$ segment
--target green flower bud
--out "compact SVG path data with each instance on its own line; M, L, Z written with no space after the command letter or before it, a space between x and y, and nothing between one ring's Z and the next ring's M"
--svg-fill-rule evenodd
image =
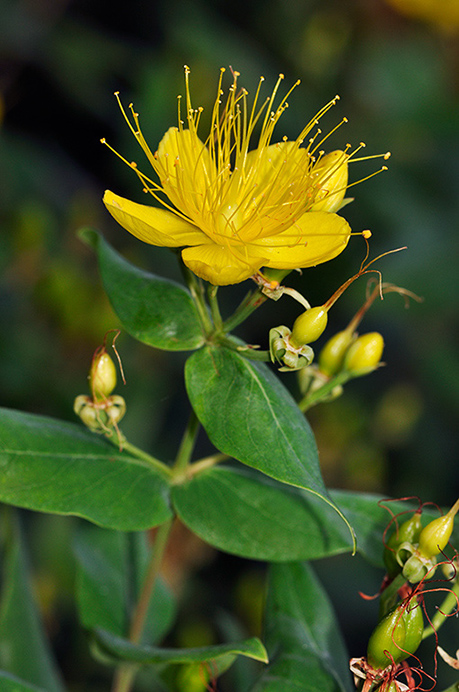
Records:
M90 388L95 400L102 400L108 397L115 388L117 381L116 367L113 361L103 348L101 351L95 354L92 362L89 376Z
M327 326L328 318L327 310L321 306L311 308L298 317L295 321L291 333L290 340L293 346L298 348L305 344L311 343L319 338Z
M423 557L430 558L440 553L446 546L451 536L454 525L454 518L459 509L459 499L447 514L432 521L421 531L419 538L419 552Z
M392 578L401 572L403 564L408 558L411 553L407 552L406 549L399 550L402 543L417 544L422 527L420 512L415 512L409 519L402 523L400 527L392 533L385 547L383 557L388 576Z
M320 371L329 377L336 375L341 370L346 352L349 347L355 338L352 332L345 330L337 333L329 339L321 351L319 356L318 363Z
M372 332L363 335L357 338L349 348L345 356L344 363L344 368L351 373L358 375L370 372L376 368L380 361L384 346L384 341L382 335L376 332Z

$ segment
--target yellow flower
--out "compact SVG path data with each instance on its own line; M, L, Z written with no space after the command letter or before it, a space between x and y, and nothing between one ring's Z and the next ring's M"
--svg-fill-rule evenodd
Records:
M204 143L197 134L203 108L192 108L189 86L189 69L185 68L186 90L186 128L181 120L179 96L179 124L166 132L154 154L142 135L137 114L130 105L133 124L119 103L124 116L160 181L156 183L139 171L135 163L129 164L141 179L145 190L164 206L159 208L138 204L107 191L103 201L111 214L124 228L144 242L159 246L181 247L184 264L197 275L216 285L235 284L248 278L264 267L291 269L312 266L332 259L345 248L351 233L348 223L335 213L342 205L347 184L348 150L326 154L319 149L326 137L320 138L320 130L310 135L321 117L337 100L331 101L307 124L294 142L284 139L275 145L271 143L274 127L287 106L287 99L296 83L275 109L274 102L282 74L269 98L259 107L261 79L251 107L247 105L247 91L238 88L236 71L224 105L222 88L223 68L220 75L216 100L212 110L210 132ZM254 148L249 151L257 127L259 132Z

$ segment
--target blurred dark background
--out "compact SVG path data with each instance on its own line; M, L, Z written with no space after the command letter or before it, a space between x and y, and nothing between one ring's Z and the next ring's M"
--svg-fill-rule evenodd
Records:
M0 0L0 405L74 420L73 397L84 392L91 356L108 329L119 326L100 285L94 255L75 237L78 227L91 226L101 230L120 252L143 268L180 280L173 253L141 244L116 225L100 202L105 187L140 202L144 201L138 179L98 141L104 137L129 160L141 158L112 95L119 89L125 105L132 100L141 116L144 134L154 150L165 130L176 122L176 95L183 92L183 64L190 65L194 104L211 106L219 68L231 66L242 73L240 83L253 92L262 74L270 86L283 71L286 86L301 78L277 134L294 136L322 105L338 93L342 99L326 117L322 128L330 129L345 116L350 120L330 139L329 149L366 142L368 154L392 151L388 171L352 189L357 200L342 212L355 230L372 229L371 256L405 245L409 249L380 260L384 278L425 298L405 309L402 299L393 294L374 304L360 331L380 330L386 341L384 369L349 384L342 399L311 411L310 419L317 435L325 479L329 486L372 491L395 496L416 495L449 506L459 491L457 424L459 404L458 316L459 204L459 11L455 0L442 9L433 0L431 12L416 16L416 3L400 0L164 0L115 3L110 0ZM185 355L154 351L123 334L118 343L128 382L123 391L129 410L122 428L131 440L165 458L173 458L186 408L181 371ZM340 258L290 280L314 304L320 304L358 268L365 249L358 237ZM266 348L269 328L296 318L298 307L289 298L265 305L239 335ZM365 281L359 280L338 303L332 314L328 335L344 327L365 298ZM53 604L53 584L47 567L57 560L49 546L37 558L43 601ZM236 600L242 604L259 576L259 567L229 560L244 587ZM346 562L335 602L346 601L348 588L366 590ZM221 289L224 310L231 310L248 286ZM375 161L351 166L352 181L368 175L380 165ZM220 557L202 572L203 581L229 569ZM61 520L40 517L35 532L44 545L49 526ZM360 613L354 626L367 634L370 626ZM365 578L376 589L380 573ZM351 615L347 610L340 617L348 629ZM285 375L285 382L295 390L295 376Z

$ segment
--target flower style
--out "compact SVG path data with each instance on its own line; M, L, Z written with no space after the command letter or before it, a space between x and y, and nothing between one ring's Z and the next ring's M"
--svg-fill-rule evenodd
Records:
M255 274L263 267L288 270L316 265L334 258L346 247L351 233L348 223L335 213L342 206L348 181L348 148L326 154L319 148L328 136L320 138L320 129L310 136L322 116L336 103L337 97L324 107L304 128L295 141L283 140L275 144L271 142L275 125L288 105L287 100L296 83L274 109L274 101L283 76L279 78L270 97L259 107L261 79L251 107L247 105L247 90L238 88L236 71L224 105L222 86L224 69L221 70L216 100L212 110L210 132L205 142L198 137L198 128L203 110L192 108L189 85L189 68L185 67L186 93L186 128L180 116L180 96L178 127L171 127L163 137L156 152L152 153L141 132L138 115L130 104L131 121L117 98L124 116L160 181L156 183L139 171L135 163L130 164L141 180L145 190L164 206L159 208L138 204L107 191L103 201L111 214L125 229L144 242L158 246L181 247L184 264L197 275L215 285L239 283ZM255 147L249 151L256 127L260 131Z

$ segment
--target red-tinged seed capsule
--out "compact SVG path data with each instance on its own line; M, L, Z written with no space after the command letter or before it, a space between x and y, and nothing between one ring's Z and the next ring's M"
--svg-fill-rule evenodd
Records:
M345 355L354 338L353 333L346 330L337 333L329 339L321 351L319 356L318 363L320 371L329 377L332 377L340 371L343 365Z
M454 525L454 518L459 509L459 498L447 514L432 521L424 527L419 536L419 545L418 549L423 557L430 558L440 553L446 546L451 536Z
M376 332L371 332L358 337L354 343L349 348L345 356L344 363L344 367L348 372L356 374L368 372L372 370L379 364L382 354L384 346L384 341L382 335Z
M100 353L96 354L93 360L89 376L90 388L93 395L96 400L102 400L108 397L115 388L117 381L116 367L113 361L106 351L102 350Z
M299 348L304 345L312 342L318 339L326 328L328 320L327 310L322 306L310 308L306 311L295 320L290 337L290 342L295 348Z

